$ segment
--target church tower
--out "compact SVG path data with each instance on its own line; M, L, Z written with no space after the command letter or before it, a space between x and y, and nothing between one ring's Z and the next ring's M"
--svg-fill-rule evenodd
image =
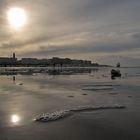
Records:
M15 53L13 53L13 59L15 59Z

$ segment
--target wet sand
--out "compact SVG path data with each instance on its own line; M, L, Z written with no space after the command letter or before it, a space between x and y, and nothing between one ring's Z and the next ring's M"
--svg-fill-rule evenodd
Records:
M120 79L112 80L109 76L109 69L100 69L91 73L82 74L62 75L46 75L42 74L26 76L20 75L16 76L15 80L13 81L11 76L1 76L0 87L0 140L45 140L43 139L52 140L94 140L139 140L140 138L139 129L140 131L140 93L139 95L140 87L139 85L140 81L140 77L136 76L135 78L136 70L124 69L120 70L125 73L126 72L132 76L125 76ZM62 119L56 121L41 123L43 122L35 122L33 119L38 115L45 113L50 113L56 111L73 108L81 106L111 106L116 104L126 106L126 109L93 110L77 112L72 115ZM119 86L112 86L114 90L103 90L101 86L101 90L82 90L83 85L96 85L102 86L102 84L109 85L121 85ZM107 77L105 76L102 77L102 75L107 75Z
M139 140L140 136L139 131L140 127L139 123L139 119L140 115L134 114L134 112L128 112L128 110L123 111L125 110L120 111L118 110L113 111L108 111L90 112L77 114L72 117L67 118L56 122L46 123L48 124L38 123L33 123L29 125L25 126L13 127L7 128L5 127L1 128L0 132L1 136L0 138L2 139L19 140L31 140L29 139L38 140L45 140L43 139L52 140L61 140L65 139L70 140L84 140L86 139L91 140L93 139L98 140L102 139L103 140L122 140L126 139L129 140L136 139L134 140Z

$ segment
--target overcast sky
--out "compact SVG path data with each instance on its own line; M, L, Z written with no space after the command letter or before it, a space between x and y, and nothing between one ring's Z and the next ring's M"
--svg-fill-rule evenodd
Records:
M140 65L140 0L0 0L0 56L10 56L12 52L16 52L18 57L52 57L56 56L61 57L67 57L81 59L87 59L101 63L106 64L116 64L119 60L124 65ZM23 28L19 31L13 29L9 27L7 20L6 13L10 7L20 7L25 9L28 15L28 24Z

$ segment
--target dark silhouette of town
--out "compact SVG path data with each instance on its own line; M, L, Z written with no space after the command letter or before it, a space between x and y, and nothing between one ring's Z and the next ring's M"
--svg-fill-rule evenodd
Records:
M67 58L62 58L54 57L50 59L42 58L44 59L30 58L21 58L19 61L16 57L16 55L14 52L12 57L0 57L0 66L3 67L28 67L32 66L37 67L48 67L46 66L51 67L90 67L103 66L107 66L105 65L100 65L97 63L92 63L92 61L84 60L78 60Z

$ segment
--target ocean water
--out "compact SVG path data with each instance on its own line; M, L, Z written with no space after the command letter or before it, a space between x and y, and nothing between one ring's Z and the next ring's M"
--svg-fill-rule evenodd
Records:
M99 119L102 115L102 121L106 123L106 113L109 112L110 116L114 117L115 112L120 113L131 116L126 119L128 122L134 119L134 123L130 124L134 127L127 131L131 131L137 137L133 137L136 139L140 138L137 132L138 127L134 125L140 123L139 119L140 115L140 68L120 68L121 74L122 72L122 77L115 78L111 78L110 72L112 68L56 68L56 70L49 68L5 68L1 68L0 83L0 126L1 130L0 136L0 140L9 139L22 139L22 134L24 139L29 139L31 135L34 140L35 132L39 135L36 138L44 139L45 136L52 133L57 133L52 130L51 124L54 126L63 124L63 125L67 124L67 121L71 121L76 119L79 115L79 121L84 114L86 124L90 119L93 124L93 118ZM122 122L126 123L123 118L125 117L123 116L114 121ZM43 123L36 121L39 117L43 117ZM127 132L123 132L125 133L121 133L122 138L126 137ZM90 129L91 125L87 125L85 129ZM51 129L47 135L45 131ZM51 120L50 124L47 120ZM75 136L75 133L71 135ZM68 118L64 116L69 116ZM59 118L64 118L60 120ZM19 135L16 133L19 132ZM65 138L59 137L63 139Z

